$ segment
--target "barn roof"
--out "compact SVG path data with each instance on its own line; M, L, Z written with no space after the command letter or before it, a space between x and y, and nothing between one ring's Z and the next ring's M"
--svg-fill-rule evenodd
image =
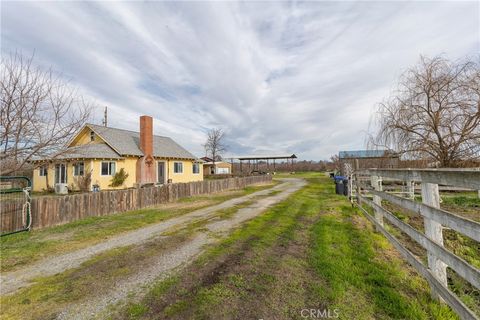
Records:
M388 150L357 150L353 151L340 151L339 154L339 158L370 158L389 157L395 157L396 155L390 151Z

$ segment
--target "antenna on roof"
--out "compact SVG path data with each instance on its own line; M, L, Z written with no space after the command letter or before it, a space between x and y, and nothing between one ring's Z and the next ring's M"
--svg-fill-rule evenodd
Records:
M102 121L102 125L106 127L107 127L107 106L105 106L104 113L104 117Z

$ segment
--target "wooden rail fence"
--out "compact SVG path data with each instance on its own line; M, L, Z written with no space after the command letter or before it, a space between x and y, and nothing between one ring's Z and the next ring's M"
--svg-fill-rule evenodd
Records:
M94 192L61 196L50 196L34 197L31 202L32 222L32 228L37 229L63 224L92 216L102 216L149 207L187 197L230 190L237 190L253 184L270 183L272 178L269 174L260 176L254 176L216 180L208 180L196 182L170 184L154 187ZM14 230L21 221L22 217L18 210L13 210L24 204L15 200L9 201L0 201L0 229L2 234Z
M480 190L480 170L470 169L427 169L423 170L403 169L371 169L363 172L357 172L354 178L356 185L356 203L370 221L375 224L377 230L387 237L390 241L408 262L429 282L433 296L442 300L452 307L462 319L479 319L448 287L446 270L448 266L473 286L480 290L480 270L448 250L444 247L442 229L446 227L465 235L480 243L480 223L468 219L440 208L439 184L476 190ZM382 178L398 180L404 182L409 186L413 182L421 183L422 202L417 202L407 195L407 199L382 190ZM384 219L414 240L427 251L428 265L424 264L389 232L384 228ZM425 233L420 232L401 220L382 206L382 201L386 201L423 216ZM370 215L363 207L364 203L374 209L374 216ZM370 187L362 183L366 174L370 177ZM373 196L373 201L368 198L367 193Z

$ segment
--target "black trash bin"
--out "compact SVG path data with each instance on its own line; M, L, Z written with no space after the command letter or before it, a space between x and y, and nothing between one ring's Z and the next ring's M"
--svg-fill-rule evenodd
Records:
M335 193L341 195L345 194L344 193L344 188L345 186L343 182L345 181L342 179L336 179L335 182Z
M348 179L344 179L343 182L343 195L348 196L349 186L349 181Z

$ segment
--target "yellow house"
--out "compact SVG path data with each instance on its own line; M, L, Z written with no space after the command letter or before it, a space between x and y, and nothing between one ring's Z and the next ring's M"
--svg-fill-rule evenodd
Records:
M136 132L90 124L86 124L71 140L66 149L57 156L51 159L35 160L36 168L33 173L33 191L42 191L54 187L59 184L66 186L71 190L85 189L92 190L97 187L101 190L136 187L148 184L159 184L198 181L203 180L203 170L202 161L168 137L153 135L153 118L143 115L140 119L140 132ZM129 175L121 185L112 187L112 178L122 170Z

